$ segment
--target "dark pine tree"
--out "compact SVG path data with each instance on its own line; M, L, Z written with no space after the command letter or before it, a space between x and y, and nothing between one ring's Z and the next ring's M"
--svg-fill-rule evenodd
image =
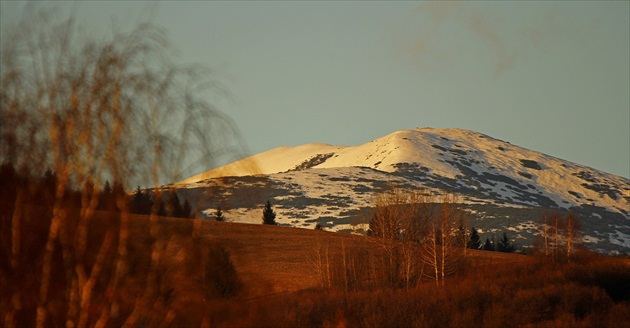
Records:
M181 217L184 218L192 218L192 209L187 199L185 199L183 204L182 206L182 210Z
M116 209L116 202L114 192L108 180L106 180L106 181L101 194L100 193L100 198L99 203L97 208L103 210L112 211Z
M216 206L218 207L217 208L215 214L215 220L221 222L225 220L225 216L224 218L223 213L220 204Z
M265 205L263 212L263 224L271 225L275 225L277 224L275 220L276 216L276 212L275 214L272 208L269 200L268 200Z
M494 251L495 249L494 244L495 243L491 242L487 237L486 240L483 246L483 250L490 251Z
M510 253L514 251L516 249L515 248L512 242L505 232L503 232L503 236L499 239L496 250L500 252Z
M131 213L136 214L143 214L142 211L142 201L144 197L143 192L140 187L141 186L137 186L137 188L133 195L132 195L129 208L130 208Z
M471 230L470 237L467 243L467 248L472 249L479 249L481 248L481 244L480 237L478 233L476 228L472 227Z
M151 211L153 207L153 200L151 196L148 192L144 191L138 186L136 190L131 198L130 203L130 211L135 214L140 214L147 215L151 214Z
M182 217L182 207L178 196L176 192L172 191L168 194L168 198L167 198L165 207L166 211L166 215L172 217Z

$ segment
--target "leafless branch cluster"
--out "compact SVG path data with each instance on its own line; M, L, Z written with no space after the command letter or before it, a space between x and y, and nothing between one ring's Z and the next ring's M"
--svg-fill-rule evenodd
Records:
M14 27L3 32L1 55L0 104L0 164L10 163L22 176L35 177L48 168L54 172L56 178L49 217L36 224L46 225L47 233L45 245L34 261L41 259L36 316L36 326L48 325L53 310L49 303L56 280L56 254L61 253L65 277L67 308L65 312L66 326L107 325L109 318L120 313L119 297L99 304L102 308L94 315L93 294L96 285L106 283L108 292L119 293L130 273L129 262L130 216L125 193L117 193L116 202L118 224L108 228L93 254L88 254L89 239L104 182L110 180L129 186L140 184L151 186L179 180L203 163L208 167L217 159L240 154L242 144L230 119L203 99L203 92L225 92L207 69L195 66L178 66L172 62L164 32L149 23L138 24L131 32L114 31L103 39L84 36L73 18L59 20L42 12L34 12ZM170 243L162 238L156 208L150 216L152 242L145 288L128 318L130 324L137 324L138 316L152 306L159 292L159 269ZM32 222L23 199L28 193L28 185L18 185L12 210L10 222L12 275L19 275L24 254L21 239L25 232L25 222ZM12 295L3 295L3 318L7 326L11 326L24 301L19 290ZM76 213L68 209L65 200L70 189L81 192L80 210ZM161 193L155 192L159 204Z
M376 238L387 255L388 261L387 270L390 283L407 286L415 282L419 282L421 278L433 280L437 283L444 280L446 276L454 272L458 261L465 252L467 233L464 212L458 207L456 197L450 194L440 197L436 197L421 191L413 191L397 189L383 193L375 195L370 224L370 235Z
M580 233L580 224L576 215L572 212L568 212L564 215L557 211L543 213L542 221L539 227L539 231L538 246L539 250L543 255L549 257L554 262L570 260L577 248L578 242L578 237Z

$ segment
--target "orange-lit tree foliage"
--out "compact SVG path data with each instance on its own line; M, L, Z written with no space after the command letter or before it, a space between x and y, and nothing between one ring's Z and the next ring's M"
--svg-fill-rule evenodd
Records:
M9 259L2 278L2 315L5 326L37 325L97 326L126 324L135 325L148 318L169 323L178 316L172 307L163 312L153 310L163 300L160 288L166 254L174 242L165 239L158 222L158 204L162 203L161 192L154 192L156 199L150 214L149 247L131 254L131 211L127 194L123 190L123 184L156 186L166 181L175 181L191 173L202 160L211 161L222 155L236 153L240 144L228 118L199 96L205 90L224 92L203 67L179 66L172 62L164 34L159 28L145 23L139 24L129 32L115 30L109 36L92 38L83 34L73 18L57 19L46 11L36 12L27 10L21 22L3 31L1 52L0 119L2 123L0 148L1 162L13 168L20 181L15 184L13 204L3 204L2 240L8 240L0 257ZM45 199L32 200L39 173L50 167L51 189ZM26 246L27 234L44 231L42 241ZM133 262L145 262L147 270L134 272ZM112 211L110 223L99 222L104 215L101 210ZM115 182L111 194L103 184L108 180ZM129 289L131 280L144 282ZM103 195L112 202L103 207ZM75 207L69 206L68 199L74 199Z

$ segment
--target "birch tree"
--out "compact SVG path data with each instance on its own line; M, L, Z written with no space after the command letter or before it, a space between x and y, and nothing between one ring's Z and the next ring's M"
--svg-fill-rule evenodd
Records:
M551 258L554 263L562 260L569 260L575 251L580 229L579 221L575 213L569 212L563 215L557 211L549 213L543 213L542 222L539 228L541 247L544 255Z
M45 245L38 256L41 260L37 279L39 291L33 325L40 327L51 325L53 317L64 322L66 326L111 325L111 319L120 313L121 292L128 274L130 210L126 193L115 193L115 206L120 224L109 228L95 254L88 254L90 227L106 180L134 185L140 184L153 186L179 180L203 163L208 167L213 164L206 162L228 154L239 156L241 143L229 119L199 95L203 91L226 93L204 67L179 66L172 61L164 31L150 24L140 23L129 32L116 30L107 36L91 38L83 34L73 18L57 19L44 11L27 11L22 21L2 33L0 95L0 163L11 163L21 174L28 175L51 167L56 177L51 213ZM158 297L156 272L163 248L155 205L150 215L152 247L147 283L128 318L119 319L129 325L136 325L140 316L150 313L152 304ZM65 313L53 312L47 306L52 296L55 255L59 250L63 259L64 283L67 287ZM20 196L27 186L20 186L11 225L13 249L12 256L13 272L24 273L17 259L25 255L20 250L20 235L25 223ZM1 310L8 326L25 324L12 321L24 300L22 290L13 289L9 297L16 300ZM81 190L79 219L75 222L64 202L70 189ZM96 288L113 293L107 300L94 305ZM161 192L156 192L155 204L161 204ZM113 261L106 261L107 254L115 254Z
M433 197L422 191L394 189L374 196L374 206L371 210L371 216L369 235L373 237L386 253L387 257L386 273L389 283L395 286L402 285L408 288L418 273L418 242L423 239L427 232L428 224L434 212L433 203Z
M421 255L422 262L429 268L430 275L424 274L435 281L436 285L444 285L445 277L455 272L459 261L463 255L463 251L465 247L460 247L460 241L457 234L457 223L464 219L464 213L457 205L457 198L451 194L447 194L441 197L438 207L438 214L433 217L433 221L430 224L430 230L423 241L423 251Z

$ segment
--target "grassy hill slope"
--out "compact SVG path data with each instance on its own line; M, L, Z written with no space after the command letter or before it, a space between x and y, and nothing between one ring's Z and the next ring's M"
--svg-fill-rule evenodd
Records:
M476 323L481 326L524 325L551 326L564 321L573 326L591 326L598 322L609 326L630 322L630 262L625 258L580 257L569 263L561 264L525 255L478 251L471 251L457 264L455 272L439 286L419 277L409 286L392 286L388 249L375 238L285 227L185 219L161 218L133 215L124 218L115 213L97 211L89 223L86 249L81 253L76 242L79 210L68 210L65 223L67 233L55 241L49 269L51 283L46 296L42 296L42 279L46 277L45 246L51 222L45 208L23 207L19 232L11 224L13 217L2 216L2 242L1 317L5 326L32 326L38 306L46 313L46 325L63 325L68 322L82 322L88 325L123 326L240 326L247 327L282 326L458 326ZM86 282L70 279L72 270L86 272ZM21 247L17 257L14 253L13 238L20 238ZM126 247L119 247L122 236L129 237Z

